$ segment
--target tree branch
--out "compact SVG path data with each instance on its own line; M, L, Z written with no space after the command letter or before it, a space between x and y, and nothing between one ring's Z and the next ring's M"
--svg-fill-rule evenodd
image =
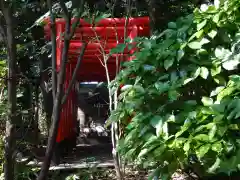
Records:
M50 16L51 30L51 34L52 50L52 89L53 99L55 99L56 95L57 78L56 67L56 28L55 17L53 13L52 4L52 0L47 0L48 7L50 12Z
M81 15L82 11L83 13L84 2L86 1L82 0L81 1L80 6L78 10L77 17L76 15L76 20L72 26L71 33L70 33L69 37L71 40L73 36L77 26L78 26L80 22L79 23Z
M61 101L63 93L63 88L66 71L66 67L68 56L68 52L70 41L66 36L64 38L64 46L61 61L60 70L58 78L57 87L57 91L53 109L52 120L51 128L50 131L50 135L48 139L48 143L47 147L44 161L42 165L38 180L46 180L47 178L48 173L52 157L55 149L56 141L58 130L60 119L61 105ZM70 33L71 24L70 23L70 16L66 21L65 35L67 35Z
M17 67L16 69L17 55L17 51L14 33L13 12L13 11L12 7L10 3L3 0L0 0L0 6L6 22L7 31L7 35L6 39L7 41L8 63L8 77L12 79L8 79L8 101L9 105L8 114L8 118L6 122L6 131L5 135L6 137L5 141L4 166L4 174L5 180L14 180L15 157L14 159L13 154L16 142L14 137L15 131L17 106L16 103L16 75Z
M81 64L81 61L83 57L86 47L86 43L84 43L81 50L80 54L77 61L77 64L74 70L71 81L70 82L66 92L64 96L63 95L62 104L64 104L65 103L69 94L71 90L77 75L79 69Z
M59 3L63 11L64 16L65 20L69 18L70 16L70 14L66 6L66 5L63 0L60 0L60 3Z

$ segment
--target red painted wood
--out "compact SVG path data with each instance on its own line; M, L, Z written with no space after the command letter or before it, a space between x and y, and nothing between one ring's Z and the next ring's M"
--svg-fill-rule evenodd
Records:
M71 80L73 72L77 62L77 59L80 53L83 41L87 43L86 51L81 62L80 68L77 74L77 81L81 82L84 81L106 81L106 74L105 69L102 65L103 57L101 49L101 45L103 47L106 54L109 54L111 49L115 47L120 43L123 43L126 20L125 18L107 18L102 20L95 25L94 30L91 24L81 19L80 24L77 28L73 38L70 42L68 61L66 69L66 76L64 84L64 92L67 89ZM61 112L59 128L56 141L60 142L66 139L74 138L76 135L75 128L76 130L77 112L77 101L75 88L72 88L65 104L63 104ZM150 32L149 27L149 17L140 17L136 18L129 18L128 22L128 26L126 29L126 36L132 40L138 36L149 36ZM108 70L110 75L110 79L114 78L116 74L116 58L118 58L118 62L131 60L135 57L131 56L137 49L135 48L130 51L126 48L123 54L113 54L108 60ZM64 19L57 19L56 23L57 37L57 58L56 62L58 71L60 66L63 46L63 39L62 35L65 28L65 23ZM50 23L49 19L45 19L46 24L45 29L45 35L46 39L50 40ZM72 19L72 24L75 20L77 19ZM95 38L97 34L99 39Z

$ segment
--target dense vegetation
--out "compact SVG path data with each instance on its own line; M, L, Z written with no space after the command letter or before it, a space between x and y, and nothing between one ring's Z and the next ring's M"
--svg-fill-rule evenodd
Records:
M240 150L239 133L239 105L240 99L239 95L240 81L239 71L240 13L240 2L236 0L221 1L215 0L213 5L202 5L200 9L195 9L193 14L178 18L177 22L168 22L168 28L161 33L151 37L138 39L140 51L135 54L135 60L124 63L125 69L120 72L115 81L111 82L113 87L122 87L117 110L111 116L111 121L120 121L124 129L124 134L119 142L119 150L124 158L130 162L133 161L145 168L155 168L153 176L159 176L164 179L170 178L173 173L180 169L193 173L200 178L210 174L223 172L229 174L238 170Z
M179 1L175 0L163 1L152 0L146 1L137 1L135 6L128 1L118 1L112 10L111 1L87 1L82 17L87 14L91 16L96 13L96 9L114 17L150 15L152 32L158 31L148 38L139 38L135 40L139 50L134 54L135 60L123 64L123 69L109 87L115 90L121 88L117 109L112 112L109 122L119 122L121 135L118 145L118 151L126 162L135 163L141 168L153 171L148 179L170 179L175 172L179 171L201 179L207 176L222 173L229 175L239 170L240 146L239 136L240 98L239 94L240 86L239 66L240 60L240 2L236 0L215 0L213 4L206 3L194 10L195 6L204 1ZM16 69L16 102L7 102L7 82L11 82L11 79L7 79L7 64L12 58L7 59L9 49L6 48L6 23L0 5L0 133L0 148L3 149L4 144L2 140L7 115L11 117L7 111L9 104L15 104L17 121L13 122L17 130L26 131L26 127L34 130L33 134L39 135L39 119L44 121L49 131L53 105L51 71L51 65L49 56L52 44L46 44L42 28L31 25L48 10L45 2L16 1L12 7L15 13L13 14L17 56ZM23 164L16 164L15 179L22 179L36 178L36 169L29 169ZM29 140L18 137L14 149L26 149L33 144L40 145L39 137ZM62 18L63 12L54 4L54 15ZM121 53L128 43L120 45L113 51ZM82 171L79 176L80 178L97 176L93 176L88 172ZM70 11L74 12L78 1L72 1L73 6ZM4 162L3 152L0 150L0 161ZM74 175L66 179L79 178ZM4 170L1 163L0 174ZM33 138L32 134L26 136Z

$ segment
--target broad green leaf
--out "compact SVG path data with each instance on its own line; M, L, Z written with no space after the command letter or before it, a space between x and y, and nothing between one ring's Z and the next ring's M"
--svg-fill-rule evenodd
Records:
M214 125L214 123L209 123L205 125L201 125L196 128L194 132L197 133L198 133L206 129L208 129L208 130L212 128Z
M210 97L212 97L217 95L226 87L222 86L219 86L221 87L218 87L214 90L211 92Z
M220 141L217 141L219 142L215 142L212 146L211 149L216 152L220 152L222 149L222 145Z
M158 90L159 94L168 90L169 90L170 85L168 83L156 82L154 85L157 90Z
M218 13L214 15L213 18L213 22L217 23L218 24L220 17L220 13Z
M190 149L190 141L187 141L184 145L183 149L184 149L185 152L188 152Z
M229 76L229 78L230 80L236 82L234 83L239 83L240 81L240 76L238 75L233 75Z
M183 57L185 53L183 50L179 50L177 53L177 61L180 61Z
M196 78L200 75L201 71L201 69L202 68L198 67L195 72L193 76L195 78Z
M211 71L211 75L214 76L215 76L221 72L221 66L214 66L216 67L212 67Z
M194 138L194 139L199 141L208 142L209 140L209 136L206 134L198 134L200 135L196 135Z
M122 43L123 44L118 44L116 48L111 49L110 54L123 53L125 48L126 48L127 45Z
M179 93L175 90L170 90L168 93L168 95L169 99L173 101L177 100L178 96L179 98Z
M213 99L208 97L202 97L202 99L201 100L204 106L209 106L213 104Z
M218 75L214 77L214 81L218 84L220 85L224 85L225 87L226 83L226 81L222 76L218 76Z
M214 0L214 5L216 9L219 9L222 4L223 4L224 0Z
M175 120L176 120L174 115L173 114L169 116L166 122L175 122Z
M169 22L168 24L168 28L172 29L176 29L177 28L177 24L174 22Z
M201 22L202 23L197 24L197 31L201 30L207 23L207 20L206 19Z
M208 51L205 49L199 49L198 51L197 49L197 54L200 55L208 55Z
M230 59L224 62L223 63L222 65L224 69L228 70L228 71L232 70L237 69L237 67L240 63L240 62L239 58L235 58L235 57L232 59Z
M195 79L196 78L189 78L185 79L183 84L185 85Z
M95 22L96 24L103 19L107 18L111 16L111 13L103 13L101 14L95 18Z
M194 49L201 49L202 48L202 44L200 42L194 41L195 42L191 42L188 44L189 48Z
M196 153L199 158L202 158L209 150L211 146L210 144L204 144L206 145L202 145L196 152Z
M215 135L217 130L217 126L216 125L212 125L214 126L210 129L209 134L209 139L212 140L213 139Z
M157 115L153 117L150 121L151 124L155 129L160 122L161 124L163 120L161 116L160 116Z
M200 6L200 10L203 12L206 12L208 10L209 6L207 4L203 4Z
M218 158L217 158L214 164L208 169L208 173L214 173L217 169L219 166L221 162L222 161Z
M191 121L190 121L186 123L181 127L181 130L176 133L175 136L176 138L182 135L184 132L188 130L191 125Z
M195 36L198 38L202 37L203 33L204 35L204 30L202 28L200 31L196 32Z
M216 51L214 52L216 57L220 59L222 59L226 56L225 55L230 53L230 52L222 47L218 47L214 50Z
M171 59L166 59L164 62L164 68L167 70L172 66L174 62L174 58L169 58Z
M208 44L210 41L206 38L202 38L200 42L199 42L201 45Z
M125 91L133 88L133 85L125 85L120 89L123 91Z
M213 30L215 29L211 30L208 34L209 37L213 39L214 39L214 38L217 34L217 30Z
M209 74L209 72L207 68L205 67L201 67L201 71L200 75L203 79L207 79L207 78Z
M224 115L220 114L221 115L216 115L218 116L214 117L213 122L215 122L217 125L217 123L221 123L222 119L223 119ZM224 110L224 109L223 108L223 110ZM218 127L218 129L219 129L219 128Z

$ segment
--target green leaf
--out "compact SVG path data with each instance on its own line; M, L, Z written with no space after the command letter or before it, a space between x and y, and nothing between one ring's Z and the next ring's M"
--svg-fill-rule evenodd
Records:
M176 29L177 28L177 24L174 22L169 22L168 24L168 28L172 29Z
M207 20L206 19L201 22L202 23L197 24L197 31L201 30L207 23Z
M202 37L202 36L204 32L204 30L202 28L200 31L196 32L195 36L198 38Z
M219 86L221 87L218 87L214 90L211 92L210 97L212 97L217 95L226 87L222 86Z
M194 41L195 42L191 42L188 44L189 48L194 49L201 49L202 48L202 44L200 42Z
M209 141L209 136L205 134L199 134L195 136L194 139L197 140L207 142Z
M155 116L150 120L150 123L155 129L159 123L162 123L162 117L157 115Z
M208 97L202 97L202 99L201 100L204 106L209 106L213 104L213 99L212 99Z
M225 1L223 0L214 0L214 5L216 9L219 9L223 3Z
M213 22L218 23L220 18L220 13L218 13L214 15L213 18Z
M217 126L216 125L212 125L214 126L210 129L209 134L209 139L212 140L213 139L215 135L217 130Z
M111 49L110 54L123 53L125 48L126 48L126 44L120 43L122 44L118 44L116 48Z
M228 71L232 70L237 69L237 67L240 63L240 62L239 58L235 58L235 57L232 59L230 59L224 62L223 63L222 65L224 69L228 70Z
M164 62L164 68L167 70L172 66L174 62L174 58L169 58L171 59L166 59Z
M185 152L188 152L190 148L190 141L187 141L184 145L183 149L184 149Z
M197 54L200 55L208 55L208 51L205 49L199 49L198 51L197 49Z
M205 67L201 67L201 71L200 75L203 79L207 79L207 78L209 74L209 72L207 68Z
M214 79L215 82L220 85L224 85L225 86L226 85L226 81L223 77L219 76L215 76Z
M202 38L200 42L199 42L201 45L208 44L210 41L206 38Z
M211 149L216 152L220 152L222 148L222 145L220 141L217 141L219 142L215 142L212 146Z
M217 158L214 164L208 169L208 173L214 173L219 166L221 162L222 161L218 158Z
M101 13L100 15L95 18L95 22L96 24L103 19L108 18L111 16L111 13Z
M177 55L177 61L180 61L183 57L185 53L183 50L178 50Z
M170 85L168 83L156 82L154 85L157 90L158 90L159 94L168 90L169 90Z
M183 84L185 85L195 79L196 78L188 78L184 80Z
M211 30L208 34L209 37L213 39L214 39L214 38L217 34L217 30L213 29L214 30Z
M202 145L196 152L197 156L200 158L202 158L209 150L211 146L210 144L205 144L207 145Z
M221 72L221 66L220 65L218 66L212 67L211 71L211 75L214 76L215 76Z
M170 90L168 93L168 95L169 99L173 101L177 100L178 96L179 98L179 93L175 90Z
M197 78L200 74L201 73L201 69L202 68L198 67L195 72L193 76L193 78Z
M225 54L224 55L224 51L225 49L221 47L217 47L215 50L215 52L214 52L216 57L220 59L223 59Z

